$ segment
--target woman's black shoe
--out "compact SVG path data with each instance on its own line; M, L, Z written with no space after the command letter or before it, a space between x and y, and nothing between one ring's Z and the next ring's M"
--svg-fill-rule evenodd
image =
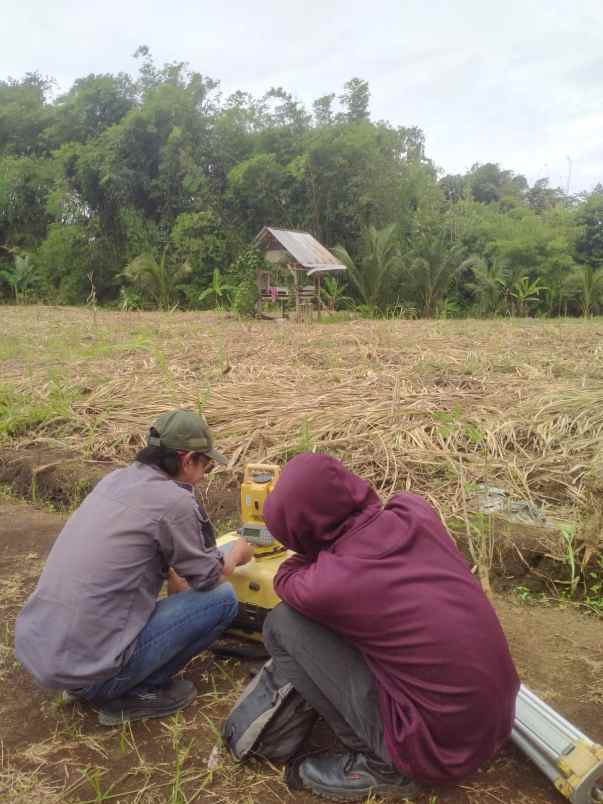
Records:
M355 801L362 800L371 794L396 794L400 797L408 799L415 797L419 791L418 787L410 778L403 775L394 768L378 760L361 753L347 753L345 754L324 754L306 758L299 765L298 772L303 788L311 791L317 795L337 801Z

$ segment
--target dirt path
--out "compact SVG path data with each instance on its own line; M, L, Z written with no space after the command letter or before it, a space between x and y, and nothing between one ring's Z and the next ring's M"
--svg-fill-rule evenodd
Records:
M15 614L33 587L64 517L21 503L0 500L0 758L0 800L12 804L87 802L99 801L184 804L188 801L243 802L312 801L316 799L287 793L278 770L259 765L236 767L225 756L215 772L207 772L207 760L216 740L216 730L249 672L246 665L205 656L192 663L185 675L195 682L201 695L182 716L164 722L150 721L114 730L102 730L90 709L61 705L57 696L40 691L13 659L12 638ZM524 606L505 596L495 602L524 682L592 738L603 743L603 622L570 609ZM509 804L544 804L564 801L538 771L510 744L494 761L460 787L428 791L419 799L424 804L483 804L494 802Z

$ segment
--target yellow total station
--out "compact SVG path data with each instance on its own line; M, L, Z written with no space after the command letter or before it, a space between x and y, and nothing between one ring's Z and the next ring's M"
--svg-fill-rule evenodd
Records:
M256 546L255 554L250 563L237 567L229 579L233 586L239 602L239 614L229 630L230 634L260 640L263 622L269 611L280 602L273 588L274 577L280 565L291 553L272 536L266 526L263 517L264 502L278 480L280 470L278 466L263 464L248 464L245 468L243 482L241 486L241 525L239 530L228 533L218 539L218 546L228 549L228 544L241 536Z
M243 481L241 487L241 523L240 534L251 543L256 546L256 557L281 551L284 549L280 543L275 540L266 527L263 517L263 509L266 498L277 483L280 471L278 466L270 464L249 464L245 466Z

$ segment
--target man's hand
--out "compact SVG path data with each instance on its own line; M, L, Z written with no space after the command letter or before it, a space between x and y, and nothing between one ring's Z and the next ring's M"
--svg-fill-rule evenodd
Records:
M185 579L178 575L172 567L170 567L168 572L167 589L168 596L170 595L189 590L191 588L189 584Z
M236 566L243 565L249 562L253 556L255 551L255 547L243 538L238 538L224 555L224 565L223 576L230 576L236 567Z

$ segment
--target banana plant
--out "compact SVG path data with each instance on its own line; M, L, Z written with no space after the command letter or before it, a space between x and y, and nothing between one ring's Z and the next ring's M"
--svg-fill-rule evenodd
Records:
M231 285L223 283L220 269L213 269L212 281L209 287L200 293L198 297L199 302L203 302L207 298L213 297L215 309L222 307L222 300L227 301L230 293L234 291L235 287Z
M13 267L0 271L0 276L6 281L13 291L15 298L15 303L19 304L23 298L23 294L34 284L36 277L34 268L30 255L21 256L15 254Z
M528 276L523 276L510 287L510 296L515 300L517 307L517 311L520 316L526 316L529 310L530 304L540 301L540 292L547 290L539 278L531 282Z
M326 276L323 281L321 289L321 295L327 307L330 312L335 312L337 306L346 301L351 301L349 296L345 295L345 287L337 282L335 278L330 276Z

